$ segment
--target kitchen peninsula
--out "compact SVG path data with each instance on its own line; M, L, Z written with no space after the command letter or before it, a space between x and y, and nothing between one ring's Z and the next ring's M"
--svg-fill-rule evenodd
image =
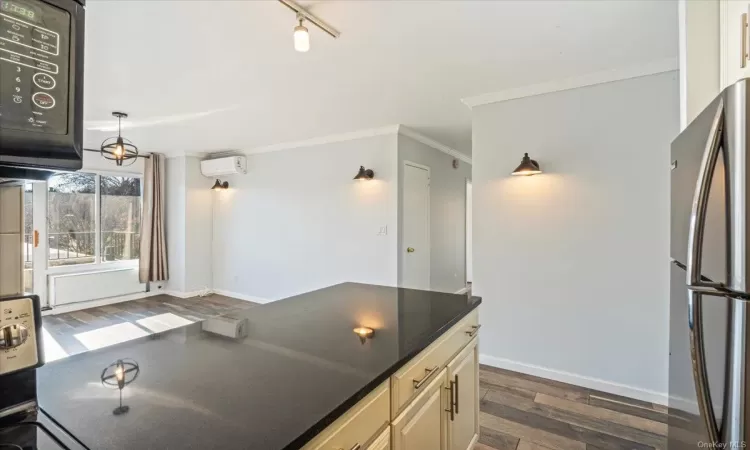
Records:
M247 320L246 331L233 339L210 331L210 323L196 323L47 364L38 371L39 401L42 410L89 449L317 449L468 450L478 437L478 371L477 367L478 297L351 283L344 283L254 308L233 317ZM119 360L125 361L124 386L121 390L105 370Z

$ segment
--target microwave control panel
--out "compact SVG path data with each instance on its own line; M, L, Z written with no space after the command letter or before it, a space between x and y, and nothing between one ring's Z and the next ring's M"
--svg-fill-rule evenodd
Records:
M68 97L70 53L70 13L38 0L0 0L0 128L64 135L68 133Z

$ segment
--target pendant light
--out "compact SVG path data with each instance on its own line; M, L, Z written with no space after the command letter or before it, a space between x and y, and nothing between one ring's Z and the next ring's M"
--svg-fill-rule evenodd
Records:
M305 52L309 51L310 47L310 41L309 32L307 28L303 25L303 17L299 14L297 18L299 23L294 29L294 47L296 51L301 52Z
M521 164L511 173L515 176L524 175L532 175L541 174L542 172L539 165L537 161L533 160L529 157L528 153L524 153Z
M106 159L115 161L117 166L123 166L123 161L130 161L126 166L132 165L137 159L139 155L138 148L130 141L121 137L121 120L128 117L127 113L117 112L113 112L112 115L118 118L118 133L117 137L111 137L104 140L100 148L101 155Z
M357 174L353 179L356 180L370 180L374 178L374 171L370 169L365 169L364 166L360 166L359 170Z

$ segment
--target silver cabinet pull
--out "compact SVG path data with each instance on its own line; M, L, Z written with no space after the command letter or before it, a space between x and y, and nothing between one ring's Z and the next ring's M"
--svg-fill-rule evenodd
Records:
M434 373L438 370L439 366L438 367L437 365L430 369L425 369L425 375L421 380L413 379L413 385L415 389L418 389L422 387L425 383L431 376Z
M480 325L476 325L471 327L472 329L468 331L464 332L471 338L473 338L478 332L481 327L481 323Z
M747 40L748 22L747 13L743 13L741 16L741 40L742 38L741 47L741 56L740 67L743 68L746 66L746 61L748 57L747 46Z
M361 445L357 443L349 450L359 450L361 449ZM339 446L339 450L345 450L344 448L340 447Z
M455 400L454 402L455 414L459 414L459 378L457 374L455 375L454 388L454 394Z
M456 390L455 386L454 381L449 381L449 387L444 388L449 391L449 402L448 407L445 411L450 413L450 420L455 421L454 399Z

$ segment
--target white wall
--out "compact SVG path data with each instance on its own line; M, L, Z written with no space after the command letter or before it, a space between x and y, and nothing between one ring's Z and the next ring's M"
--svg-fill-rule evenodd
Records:
M170 277L165 290L178 295L194 295L211 287L211 250L213 194L211 188L213 180L203 177L200 172L200 160L193 156L181 156L166 159L166 223L167 247L170 272Z
M212 225L213 199L215 192L211 188L215 180L204 177L200 171L200 158L188 156L186 160L186 169L185 190L186 200L185 225L185 292L192 292L209 289L212 285L211 263L212 259Z
M672 72L480 106L473 109L473 217L474 293L483 297L482 361L491 364L654 401L664 401L667 389L669 275L669 145L679 130L678 73ZM531 177L509 177L525 151L540 162L545 174Z
M718 95L720 88L720 16L719 0L678 0L680 79L680 111L681 129L689 123Z
M397 137L393 134L316 145L267 153L248 155L248 174L229 176L230 190L216 192L214 223L214 288L218 291L253 298L272 300L346 281L354 281L395 286L397 279L396 247L397 243ZM376 179L369 181L352 181L360 165L374 170ZM388 226L388 235L378 237L379 228Z
M457 170L452 167L453 157L406 136L398 135L399 205L399 230L402 230L403 218L403 163L407 160L430 168L430 290L445 292L455 292L465 287L466 283L466 180L471 178L471 165L460 160ZM404 250L398 251L399 267L402 267ZM402 234L400 231L398 248L402 250ZM399 283L403 277L399 272Z
M185 226L186 203L187 199L186 192L186 157L176 157L166 159L165 174L166 193L165 214L168 264L170 276L166 286L167 291L185 292L185 242L186 230Z

